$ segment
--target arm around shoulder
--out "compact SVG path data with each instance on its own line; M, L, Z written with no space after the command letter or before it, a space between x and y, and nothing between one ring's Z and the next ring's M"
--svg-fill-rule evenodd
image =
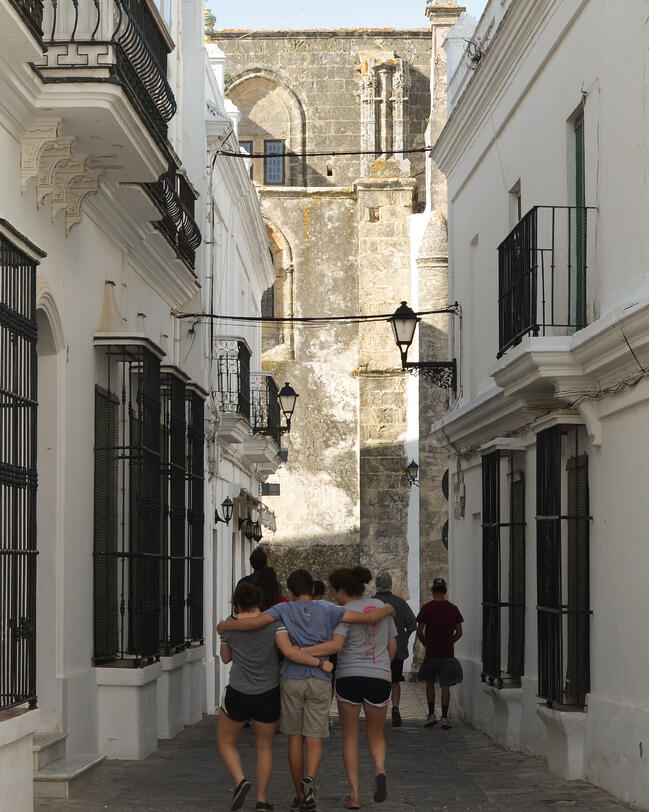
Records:
M346 610L342 619L342 622L353 624L373 624L377 623L384 618L391 615L395 616L395 609L390 605L386 605L379 609L375 609L369 612L358 612L351 610Z

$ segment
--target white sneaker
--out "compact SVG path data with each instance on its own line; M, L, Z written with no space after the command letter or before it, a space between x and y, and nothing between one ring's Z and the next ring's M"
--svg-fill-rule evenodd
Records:
M442 717L440 721L441 727L441 728L446 730L451 729L452 725L447 717Z
M426 728L432 727L436 725L438 720L434 712L430 713L425 723L424 722L424 727L428 727Z

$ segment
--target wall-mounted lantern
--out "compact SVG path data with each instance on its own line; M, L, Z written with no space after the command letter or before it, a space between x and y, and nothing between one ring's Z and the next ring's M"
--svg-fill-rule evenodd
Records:
M296 401L299 396L287 381L280 391L278 396L280 407L286 421L286 427L281 428L282 433L289 433L291 428L291 421L296 405Z
M406 301L402 301L400 305L390 319L395 339L401 355L402 369L407 371L411 374L421 374L440 387L456 390L456 360L446 361L411 362L407 360L407 354L414 339L416 328L421 319L408 305Z
M229 525L232 518L233 512L233 503L230 497L226 497L226 498L222 504L223 518L219 514L218 509L215 509L215 524L221 522Z
M418 472L419 466L413 459L406 468L405 471L409 486L415 485L419 488Z

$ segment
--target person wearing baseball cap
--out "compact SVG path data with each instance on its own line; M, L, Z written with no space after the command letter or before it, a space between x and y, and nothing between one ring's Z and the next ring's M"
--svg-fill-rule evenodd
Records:
M391 673L392 727L400 727L402 723L400 712L400 682L404 682L403 671L403 665L409 654L409 648L408 643L410 636L417 628L417 622L415 616L407 602L400 597L392 593L392 579L390 574L383 569L375 577L376 592L374 597L386 604L392 605L396 612L394 620L397 631L397 652L391 663Z
M418 674L418 681L426 681L427 685L426 689L429 714L424 726L433 727L438 721L435 712L435 682L439 681L441 692L441 714L440 724L443 729L451 728L448 716L448 710L450 702L450 687L462 682L463 674L461 665L454 655L454 644L463 636L462 625L464 619L457 606L446 599L447 585L443 578L438 577L433 580L431 587L433 599L422 607L417 618L417 637L425 647L425 657Z

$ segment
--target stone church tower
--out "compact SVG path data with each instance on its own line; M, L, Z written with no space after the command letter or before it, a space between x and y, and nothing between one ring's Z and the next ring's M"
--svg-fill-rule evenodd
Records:
M251 177L258 187L276 273L275 283L259 304L263 315L324 318L392 313L403 299L419 312L447 305L446 192L443 179L423 152L399 155L397 150L424 148L446 120L446 65L441 42L463 9L447 4L426 9L431 25L413 30L218 31L213 38L228 58L228 98L240 109L239 142L246 151L267 156L250 160ZM440 485L444 471L429 437L429 425L444 412L448 392L403 372L389 322L348 323L324 322L312 324L279 323L263 327L263 365L279 381L289 381L300 395L290 434L283 439L288 451L288 463L269 480L264 500L277 514L277 533L265 542L282 581L294 567L305 566L324 581L331 568L361 562L374 573L385 567L393 574L395 592L414 600L427 599L431 575L446 573L446 553L441 534L449 510ZM447 318L428 318L420 324L419 349L422 360L447 360ZM420 464L420 488L409 487L404 470L412 457ZM341 152L371 152L367 155L337 155Z

